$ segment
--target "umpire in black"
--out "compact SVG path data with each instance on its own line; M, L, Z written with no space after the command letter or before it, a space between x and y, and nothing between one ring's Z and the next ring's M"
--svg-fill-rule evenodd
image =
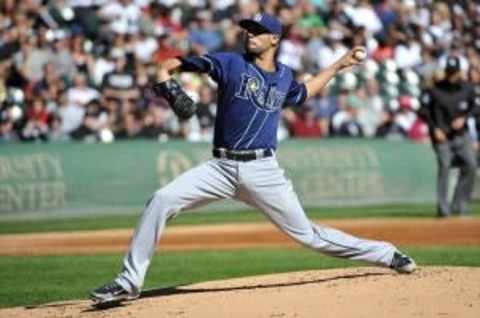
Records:
M471 140L467 131L466 119L479 109L479 99L475 97L473 87L464 81L459 56L449 56L446 61L444 79L435 83L432 88L422 91L420 115L428 122L433 147L436 154L438 165L437 188L437 212L439 217L449 217L451 213L466 214L468 205L473 190L476 170L476 154ZM449 170L454 162L460 169L460 174L455 189L452 205L448 203Z

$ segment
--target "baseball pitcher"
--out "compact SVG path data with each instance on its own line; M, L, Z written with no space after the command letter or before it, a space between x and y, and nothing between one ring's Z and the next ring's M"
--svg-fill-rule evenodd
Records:
M218 85L218 105L213 144L213 158L202 164L184 173L167 185L154 193L148 201L123 262L123 268L114 281L96 289L91 294L92 300L97 304L135 299L140 295L146 273L158 241L164 230L168 220L182 211L218 200L229 198L241 201L263 212L278 228L300 244L327 255L365 262L391 268L401 273L412 273L416 267L414 260L402 253L391 243L361 239L326 226L312 223L307 217L290 182L285 176L276 159L277 129L283 105L301 105L306 99L317 94L337 72L361 63L365 54L364 48L357 47L305 83L297 82L291 69L275 60L275 54L278 48L282 32L282 24L274 17L267 14L257 14L251 19L245 19L239 22L245 33L245 54L227 53L215 53L202 56L177 58L169 60L160 67L158 78L159 82L153 86L155 93L165 97L176 114L182 118L188 118L195 113L195 105L171 76L175 71L207 73Z

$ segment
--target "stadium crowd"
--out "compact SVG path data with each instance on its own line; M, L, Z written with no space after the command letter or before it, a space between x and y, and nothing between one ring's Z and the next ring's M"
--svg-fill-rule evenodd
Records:
M460 56L465 77L480 86L480 6L476 1L388 0L373 1L359 0L338 1L326 0L269 0L265 1L229 0L3 0L0 5L0 142L80 140L90 142L137 138L149 138L163 141L172 138L184 138L191 141L206 141L211 139L215 115L215 83L204 76L187 73L179 75L179 79L188 93L196 100L199 106L196 116L187 122L179 122L164 100L153 97L149 87L155 81L158 64L171 57L225 50L242 52L241 31L235 22L261 10L278 15L285 25L285 34L278 53L278 60L294 69L301 80L329 65L354 45L365 45L369 58L363 66L338 76L317 96L309 100L300 109L285 108L279 138L298 137L322 138L332 136L402 139L424 142L428 141L428 128L417 115L422 87L428 86L441 75L442 66L448 54Z

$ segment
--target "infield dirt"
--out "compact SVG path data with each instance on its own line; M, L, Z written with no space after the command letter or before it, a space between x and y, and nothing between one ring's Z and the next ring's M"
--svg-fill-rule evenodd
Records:
M410 219L391 219L323 220L319 223L337 228L357 236L379 240L386 240L398 245L421 246L480 246L480 218L430 219ZM183 250L224 249L270 247L295 247L299 246L283 234L270 223L243 223L239 224L201 225L168 227L159 244L162 250ZM88 254L110 252L125 252L132 233L132 229L112 230L44 233L0 235L0 255L19 255Z
M480 318L480 268L452 267L422 267L412 275L401 275L387 269L368 267L354 268L291 273L209 282L173 288L144 291L140 299L117 307L101 310L94 309L89 301L84 300L47 304L28 308L20 307L0 310L0 317L19 318L34 317L131 318L162 317L191 318L259 318L284 317L309 318L313 317L332 318L429 318L433 317ZM396 244L415 246L454 245L465 246L480 246L480 219L442 219L393 219L375 220L371 219L323 221L321 223L364 237L391 241ZM226 249L274 246L298 246L271 225L272 224L245 224L169 227L160 243L163 250ZM105 231L64 232L31 234L0 235L0 255L29 255L83 253L89 254L116 251L125 251L132 230L109 230Z

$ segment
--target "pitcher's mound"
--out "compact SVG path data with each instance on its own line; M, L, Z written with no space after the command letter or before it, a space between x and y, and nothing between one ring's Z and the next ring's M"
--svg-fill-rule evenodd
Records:
M92 308L89 301L77 301L44 305L33 308L15 308L0 310L0 317L139 317L189 317L198 318L227 317L231 318L280 317L368 318L387 317L391 318L424 317L480 318L480 268L452 267L427 267L421 268L411 275L400 275L386 269L364 267L362 268L313 271L261 276L204 283L180 287L145 291L140 299L111 309L97 310Z

